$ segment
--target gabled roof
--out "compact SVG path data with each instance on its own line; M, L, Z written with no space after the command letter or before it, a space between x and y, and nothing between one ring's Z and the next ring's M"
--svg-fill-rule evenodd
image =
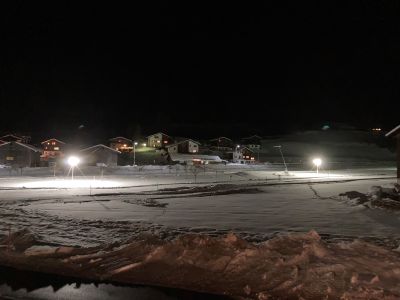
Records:
M2 144L0 144L0 148L1 147L14 143L18 145L26 148L32 151L37 152L42 152L42 150L31 145L26 144L18 142L6 142Z
M119 137L110 138L109 141L119 140L123 139L121 140L125 140L131 142L132 142L132 140L121 136L117 136Z
M170 137L170 136L162 132L157 132L148 136L147 137L147 138L157 134L160 134Z
M121 152L111 148L103 144L100 144L96 145L86 148L79 150L80 152L84 152L92 150L95 151L96 148L103 148L111 151L117 153L121 153Z
M393 129L386 134L385 136L387 137L395 135L400 134L400 125L399 125Z
M220 139L224 139L232 141L232 139L222 136L220 137L219 137L209 140L211 141L215 141Z
M51 139L46 140L40 143L43 144L50 141L56 141L62 144L66 144L66 143L55 138L51 138Z
M247 147L241 147L240 150L241 151L246 149L252 153L253 153L255 152Z
M10 137L21 140L23 139L22 137L14 135L15 134L8 134L6 135L5 135L1 137L0 136L0 140L4 139L5 138Z
M242 140L259 139L262 139L262 137L258 135L253 135L251 136L242 138Z
M198 142L191 139L186 139L181 141L165 146L167 148L178 145L179 144L189 141L190 141L196 144L200 145L202 144Z

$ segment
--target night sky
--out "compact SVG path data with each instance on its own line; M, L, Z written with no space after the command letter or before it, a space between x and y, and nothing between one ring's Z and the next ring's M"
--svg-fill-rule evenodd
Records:
M257 133L262 135L279 134L295 130L316 129L327 123L341 122L364 129L379 126L387 129L400 123L400 17L400 8L397 1L374 1L336 4L331 1L305 6L304 2L278 7L266 1L255 4L226 2L222 4L186 1L191 4L164 1L160 2L146 1L147 6L122 6L115 2L84 4L77 2L14 1L0 6L0 99L1 107L0 134L10 131L27 133L39 138L54 136L64 137L75 133L80 125L101 139L117 135L149 134L159 130L175 135L203 138L224 135L235 137Z

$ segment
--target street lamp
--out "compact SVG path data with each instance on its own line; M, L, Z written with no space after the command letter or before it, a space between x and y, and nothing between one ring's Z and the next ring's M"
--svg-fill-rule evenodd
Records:
M280 152L285 168L285 173L288 173L288 169L286 164L282 150L282 146L281 145L277 145L275 146L274 147L274 148L278 148Z
M138 144L139 143L135 142L133 144L134 160L134 167L136 164L136 156L135 151L136 153L136 147Z
M79 164L80 160L78 157L72 156L70 157L69 157L67 161L71 168L72 181L74 178L74 168Z
M317 170L317 174L319 174L319 167L321 166L322 162L323 161L319 158L315 158L314 160L313 158L313 164L316 166Z

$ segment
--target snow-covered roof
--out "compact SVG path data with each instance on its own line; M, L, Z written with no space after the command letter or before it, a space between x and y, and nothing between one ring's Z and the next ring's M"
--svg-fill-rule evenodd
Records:
M132 140L121 136L117 136L119 137L110 138L109 141L119 140L123 139L121 140L125 140L131 142L132 142Z
M398 131L400 134L400 125L399 125L393 129L386 134L385 136L388 137L393 135L397 133Z
M121 152L111 148L103 144L100 144L96 145L83 149L80 150L80 152L87 152L85 151L93 150L97 148L103 148L111 151L117 153L121 153Z
M147 137L147 138L155 135L160 134L170 137L170 136L162 132L159 132L152 134L148 136Z
M0 140L1 140L8 137L12 137L13 138L22 140L22 137L14 135L15 134L8 134L6 135L5 135L1 137L0 136Z
M6 142L2 144L0 144L0 147L2 147L13 143L26 148L32 151L37 152L42 152L42 150L31 145L26 144L18 142Z
M178 142L165 146L167 148L178 145L179 144L189 141L194 143L198 145L202 145L200 143L191 139L187 139L183 140L179 142Z
M262 137L258 135L253 135L251 136L242 138L242 140L253 139L262 139Z
M62 141L55 138L51 138L51 139L46 140L40 143L43 144L44 144L50 141L56 141L62 144L64 144L66 143Z
M233 140L227 137L221 136L222 137L218 137L210 140L210 141L214 141L222 139L225 139L231 141Z
M242 151L246 149L251 152L253 153L255 152L251 149L247 147L242 147L241 146L240 151Z
M195 154L185 154L175 153L171 153L170 156L171 160L174 161L191 161L196 160L209 161L222 162L221 158L218 156L207 155Z

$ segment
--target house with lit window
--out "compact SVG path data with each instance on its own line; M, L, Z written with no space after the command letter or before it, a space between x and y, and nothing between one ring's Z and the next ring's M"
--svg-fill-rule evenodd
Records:
M131 152L133 149L133 141L130 139L123 137L117 137L109 139L109 147L117 151L124 152Z
M167 151L169 154L174 153L188 154L193 153L199 153L200 143L196 141L189 139L185 139L183 140L170 145L166 146Z
M393 129L386 134L386 137L392 137L396 139L397 147L396 153L397 161L397 177L400 182L400 125L399 125Z
M160 148L164 148L169 145L173 143L173 139L169 136L161 132L158 132L147 137L147 147Z
M9 166L17 168L30 167L36 167L40 166L40 157L42 150L31 145L25 144L21 142L15 141L5 141L0 146L0 164Z
M232 154L232 161L236 163L247 164L256 162L254 152L253 150L247 147L236 147L236 149Z
M55 138L52 138L41 142L42 148L42 154L41 156L42 160L46 161L51 160L55 160L64 156L65 147L66 143Z

